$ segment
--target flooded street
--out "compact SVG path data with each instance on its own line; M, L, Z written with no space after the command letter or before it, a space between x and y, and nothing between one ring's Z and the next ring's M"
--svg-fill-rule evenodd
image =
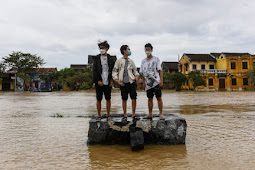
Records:
M185 118L188 126L187 130L186 145L168 146L146 145L144 150L137 152L132 152L129 146L121 146L117 145L109 146L88 146L86 145L89 122L89 115L96 113L96 108L95 104L96 100L94 91L88 91L84 92L63 92L41 93L26 92L14 93L15 92L0 93L0 169L105 169L197 169L254 169L255 161L254 157L255 153L255 92L185 92L163 91L164 113L169 114L175 114ZM138 92L137 113L147 113L147 98L145 92ZM122 113L120 92L114 91L112 95L112 113ZM158 113L156 99L154 99L154 113ZM128 106L129 114L131 110L131 104L129 99ZM61 118L52 117L57 114L64 116ZM105 113L105 100L103 103L103 113Z

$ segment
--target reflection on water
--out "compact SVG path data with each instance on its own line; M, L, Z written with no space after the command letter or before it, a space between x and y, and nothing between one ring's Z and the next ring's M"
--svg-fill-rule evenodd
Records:
M1 168L6 169L29 169L33 168L46 169L97 169L101 168L118 169L189 169L253 169L255 162L253 158L255 154L255 99L255 92L185 92L163 91L164 113L176 114L186 118L188 126L187 130L186 145L168 146L146 145L145 150L137 152L131 152L129 146L121 146L117 145L111 146L88 146L86 145L89 118L80 117L90 115L96 112L94 91L88 91L86 92L64 92L42 93L31 93L27 92L21 93L0 93L0 160ZM147 113L147 100L145 92L138 92L137 113ZM112 95L112 113L122 113L122 109L120 99L120 95L118 91L114 91ZM63 118L58 118L50 117L57 113L63 115ZM158 113L156 100L155 98L154 113ZM128 107L128 111L131 112L131 104L129 100ZM103 112L106 112L105 107L103 107ZM101 103L105 105L105 100Z
M172 169L183 168L188 168L188 161L186 155L187 154L185 145L168 146L146 145L144 150L137 152L131 152L129 146L121 146L117 145L111 146L104 146L97 145L93 146L88 146L89 155L91 167L94 169L101 169L107 167L113 169L127 169L132 167L142 169L151 168L155 168L159 167L162 169L169 169L170 166Z

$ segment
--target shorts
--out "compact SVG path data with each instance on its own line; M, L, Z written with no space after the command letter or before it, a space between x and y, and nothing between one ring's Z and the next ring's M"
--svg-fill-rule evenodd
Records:
M111 98L111 93L112 87L108 85L104 85L102 86L96 85L96 97L98 101L101 101L103 96L104 93L104 95L106 100L110 100Z
M131 99L137 99L137 91L136 93L137 86L136 82L131 83L133 84L127 83L125 83L124 86L120 86L121 93L122 99L123 100L127 100L128 98L128 94L129 94Z
M146 91L147 93L147 97L149 98L153 98L153 97L155 93L156 98L160 98L162 96L161 87L158 85Z

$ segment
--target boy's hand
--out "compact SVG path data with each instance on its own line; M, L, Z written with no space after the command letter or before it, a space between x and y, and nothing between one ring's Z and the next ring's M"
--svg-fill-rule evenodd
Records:
M98 85L100 86L104 86L103 85L102 81L98 81Z
M160 81L160 87L163 87L163 81Z
M145 91L146 86L145 82L144 84L143 82L143 88Z

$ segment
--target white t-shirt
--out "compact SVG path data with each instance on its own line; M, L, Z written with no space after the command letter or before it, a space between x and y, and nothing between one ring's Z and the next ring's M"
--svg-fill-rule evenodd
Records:
M105 56L101 55L101 62L102 68L102 72L101 77L102 75L102 81L103 85L108 85L109 84L108 77L108 69L109 69L108 65L107 56Z
M145 80L146 86L145 90L147 91L148 90L156 86L160 83L160 79L159 70L162 70L160 60L158 57L154 57L154 55L152 58L148 60L147 58L143 59L141 65L140 70L140 74L143 74Z

